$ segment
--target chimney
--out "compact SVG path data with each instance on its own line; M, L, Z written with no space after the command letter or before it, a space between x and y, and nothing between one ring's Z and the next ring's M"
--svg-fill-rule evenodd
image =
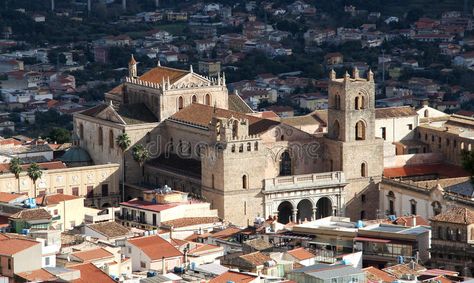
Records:
M415 227L417 226L417 216L415 215L413 215L412 226Z

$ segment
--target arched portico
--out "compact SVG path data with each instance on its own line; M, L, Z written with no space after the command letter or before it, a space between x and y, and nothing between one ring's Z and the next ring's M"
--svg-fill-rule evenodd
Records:
M293 216L294 207L292 203L288 201L282 201L278 207L278 222L283 223L281 224L286 224L293 220L292 218Z
M326 197L322 197L317 201L316 206L317 211L316 214L316 219L324 218L325 217L331 216L333 215L332 206L332 202L330 198Z
M297 208L297 220L301 222L306 221L315 220L313 219L314 217L313 212L314 206L313 202L308 199L303 199L298 203Z

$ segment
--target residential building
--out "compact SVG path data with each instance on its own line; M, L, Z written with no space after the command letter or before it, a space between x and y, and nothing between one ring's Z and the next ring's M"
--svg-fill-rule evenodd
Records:
M366 276L363 270L346 265L342 264L331 265L323 264L314 264L316 265L309 266L294 270L288 274L288 278L297 282L318 283L345 282L366 282Z
M16 238L11 238L2 234L0 238L0 249L1 275L8 277L12 280L15 274L25 272L36 270L42 268L42 260L41 243L33 240Z
M179 267L184 263L183 254L171 244L160 236L158 235L140 237L127 240L123 249L123 254L127 257L131 258L132 262L132 271L146 271L151 270L159 272L167 272L174 269L174 267Z

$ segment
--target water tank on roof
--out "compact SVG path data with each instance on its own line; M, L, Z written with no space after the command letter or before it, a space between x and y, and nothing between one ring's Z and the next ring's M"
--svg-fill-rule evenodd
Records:
M362 220L358 220L356 223L356 228L363 228L364 226L364 224Z
M396 220L396 216L394 215L389 215L388 217L390 221L395 221Z
M158 274L154 271L148 271L147 273L147 277L154 277Z

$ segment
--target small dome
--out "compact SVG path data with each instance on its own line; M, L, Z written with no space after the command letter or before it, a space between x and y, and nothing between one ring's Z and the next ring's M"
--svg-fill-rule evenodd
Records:
M74 146L67 150L59 159L60 160L66 163L88 163L92 162L92 160L88 152L82 148Z

